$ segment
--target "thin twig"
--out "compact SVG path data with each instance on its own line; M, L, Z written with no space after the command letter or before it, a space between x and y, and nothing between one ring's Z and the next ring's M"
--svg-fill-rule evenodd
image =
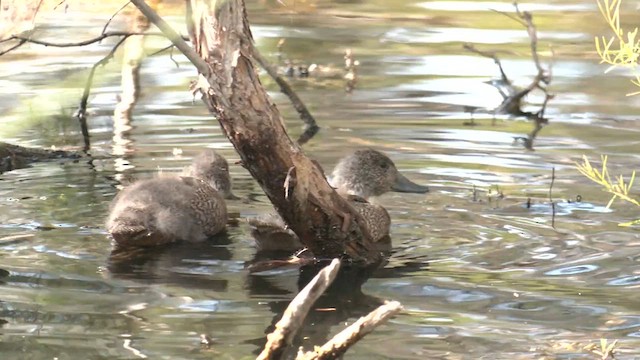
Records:
M503 69L501 62L497 56L497 52L493 52L483 51L478 49L470 43L464 43L463 48L467 50L475 53L484 57L491 58L498 67L501 74L501 80L507 85L511 85L511 83Z
M180 67L179 63L175 59L173 56L173 51L175 48L175 46L174 46L170 48L170 52L169 57L172 62L176 65L176 68L178 68Z
M171 49L175 47L172 43L171 45L167 46L156 51L152 53L147 55L149 57L157 55L163 52Z
M116 51L124 42L129 36L123 36L114 46L110 52L98 62L94 64L87 79L79 107L76 116L79 120L84 142L84 151L88 151L90 148L90 138L86 118L86 112L88 99L97 67L105 65L114 55Z
M66 0L62 0L52 9L57 10L57 8L61 5L66 2Z
M209 77L211 73L209 66L183 38L172 28L150 7L146 4L144 0L131 0L130 2L134 4L149 20L151 22L159 28L165 35L189 60L205 78Z
M365 316L360 318L354 323L336 335L326 343L313 351L298 355L296 360L324 360L337 359L349 349L349 348L366 335L370 333L377 327L402 310L402 305L396 301L391 301L379 307Z
M120 12L130 4L130 1L128 1L114 13L105 24L101 33L102 34L104 34L112 21Z
M287 82L287 81L278 74L276 69L270 65L268 61L264 58L256 47L252 45L252 55L254 59L274 80L279 86L281 91L288 96L291 102L298 113L301 119L305 124L303 132L297 140L298 144L302 145L311 139L320 129L314 118L309 111L306 106Z
M154 52L146 56L148 56L148 57L157 55L163 52L168 50L170 51L169 56L170 60L176 65L176 68L179 68L180 66L173 56L173 51L175 48L175 44L174 46L173 44L168 46Z
M17 44L9 48L4 51L0 52L0 56L1 56L16 49L20 47L26 43L27 43L27 40L20 40Z
M526 23L524 22L519 18L511 14L501 11L493 9L489 9L492 11L505 16L519 23L524 26L526 26ZM517 5L516 6L517 8Z
M145 35L156 36L165 36L160 33L129 32L123 31L112 31L110 32L106 32L96 37L78 42L58 43L41 40L34 39L26 37L19 35L14 35L2 41L3 42L14 40L26 41L27 42L39 45L55 47L75 47L87 45L95 43L109 37L120 36Z
M555 214L556 210L555 207L555 203L552 197L552 193L553 187L555 180L555 167L552 168L551 182L549 188L549 199L552 209L552 228L555 228Z
M552 193L552 191L555 179L555 167L552 168L551 182L549 188L549 201L552 202L553 202Z

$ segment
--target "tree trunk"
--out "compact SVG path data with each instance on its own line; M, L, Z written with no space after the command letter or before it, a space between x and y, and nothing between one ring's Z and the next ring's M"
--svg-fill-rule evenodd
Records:
M193 89L202 91L204 102L212 113L216 115L225 133L238 152L244 165L258 182L281 216L302 242L318 257L340 257L346 255L358 263L372 264L379 261L382 257L375 249L363 220L345 200L330 187L320 166L305 155L300 147L287 134L280 113L262 86L251 61L254 45L247 18L244 0L218 1L214 8L204 5L205 1L187 0L187 16L191 38L197 53L207 62L210 71L200 76Z

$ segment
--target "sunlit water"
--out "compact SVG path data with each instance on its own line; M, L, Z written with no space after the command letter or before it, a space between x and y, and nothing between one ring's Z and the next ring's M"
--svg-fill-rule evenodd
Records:
M464 51L461 44L469 41L486 50L500 50L506 72L517 84L526 85L535 74L525 31L515 22L491 10L511 12L510 2L457 1L379 2L346 1L287 4L274 1L251 7L254 37L263 52L275 61L277 40L285 38L284 55L299 62L341 66L344 48L352 48L361 64L356 92L345 96L341 78L294 80L293 85L323 128L304 148L329 170L343 154L358 148L372 147L385 151L412 180L432 186L429 195L387 194L376 200L391 211L394 249L387 265L362 286L362 292L344 289L318 304L337 311L313 311L302 334L305 347L319 344L384 299L400 300L406 310L365 338L349 352L349 359L485 359L595 358L581 347L600 338L618 339L618 358L640 358L640 238L637 230L616 225L640 217L638 210L620 202L607 210L608 196L580 175L574 165L584 153L594 161L608 153L612 173L628 175L640 166L640 127L637 120L640 97L624 97L633 90L625 71L605 73L594 54L593 36L607 31L593 1L529 1L520 7L533 12L540 31L540 49L547 55L551 44L555 54L551 90L558 95L549 104L550 125L541 130L533 151L526 151L513 139L529 132L532 124L520 119L474 114L475 126L470 126L469 106L492 108L501 101L497 90L485 83L499 74L493 62ZM178 55L179 69L166 54L145 59L142 77L144 95L135 112L132 128L116 136L111 115L119 92L118 65L102 68L89 104L94 161L44 163L0 175L0 351L2 359L196 358L251 359L264 342L264 335L298 289L297 269L249 275L244 266L256 254L245 222L206 244L177 246L134 254L114 254L103 226L109 203L122 184L163 171L179 171L200 149L213 146L234 162L239 158L201 102L194 102L187 89L195 71ZM80 146L77 122L67 117L75 110L88 67L105 55L113 41L82 48L61 49L27 46L2 58L0 69L3 140L31 146ZM49 26L38 35L53 40L86 38L100 32L102 24L121 3L95 13L71 10L38 19ZM230 211L241 219L272 211L270 203L245 170L233 165L234 192L244 200L229 202ZM267 77L262 78L286 118L289 131L296 137L303 127L287 100ZM215 339L211 350L200 347L200 333ZM548 198L553 168L556 174L551 196L556 203L554 212ZM532 110L543 97L538 93L529 98ZM628 2L625 13L636 14L635 2ZM165 42L155 37L149 47L161 48Z

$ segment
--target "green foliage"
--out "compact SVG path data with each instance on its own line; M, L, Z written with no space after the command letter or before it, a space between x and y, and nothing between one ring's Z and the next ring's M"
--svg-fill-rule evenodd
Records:
M631 179L626 183L622 175L617 176L613 181L607 167L607 156L602 156L602 167L600 170L593 167L586 156L583 156L583 162L576 164L578 170L588 178L602 186L604 191L605 191L613 195L606 207L610 207L617 198L640 207L640 201L631 197L629 193L635 179L635 171L632 172ZM637 224L640 224L640 219L629 222L620 224L620 226L629 226Z
M625 31L620 26L620 6L623 0L597 0L600 11L615 35L608 39L604 36L595 38L596 49L603 63L611 65L607 71L619 66L630 68L635 79L630 80L635 85L640 87L640 73L638 70L638 61L640 58L640 39L637 38L638 30L637 26L633 31ZM627 94L628 96L640 94L640 91Z

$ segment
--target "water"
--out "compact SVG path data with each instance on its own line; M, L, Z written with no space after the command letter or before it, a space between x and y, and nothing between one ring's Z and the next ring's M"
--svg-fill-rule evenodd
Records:
M329 169L347 152L367 145L385 151L412 180L432 186L429 195L387 194L376 200L391 211L394 249L388 263L359 289L343 287L317 305L337 311L313 311L302 334L304 346L319 344L384 299L400 300L406 310L360 342L348 354L349 359L595 358L582 347L601 338L618 339L619 359L640 358L640 304L635 298L640 281L640 237L637 230L616 225L639 217L637 209L619 202L607 210L609 197L577 172L574 165L584 153L593 161L608 153L611 173L628 175L640 167L638 111L640 98L623 96L634 90L624 70L605 74L594 53L593 36L607 33L594 2L565 0L524 2L520 8L532 11L540 30L540 49L547 55L550 43L555 54L551 90L558 95L549 105L550 125L541 130L532 153L512 140L529 132L532 125L524 120L475 114L475 126L463 125L471 120L465 106L495 107L501 98L486 82L499 74L491 61L463 51L462 44L470 41L483 50L500 50L507 75L523 86L535 75L525 31L514 22L492 10L511 11L510 2L457 1L399 2L319 1L283 5L274 1L250 5L254 36L262 52L275 61L276 43L285 37L284 53L293 60L341 67L343 50L350 47L361 64L356 92L345 96L341 78L291 81L318 120L323 130L305 146L305 152ZM109 203L123 183L161 171L179 171L202 147L215 147L233 163L239 158L201 102L193 100L186 87L195 74L184 58L175 55L179 68L165 54L146 59L142 73L144 95L135 110L133 128L116 137L111 114L117 101L119 75L117 63L102 68L90 101L90 124L95 162L47 162L0 175L0 351L6 359L252 358L263 343L266 330L298 290L298 270L291 269L251 275L243 267L256 256L247 226L242 221L225 235L199 246L181 244L136 254L114 254L103 227ZM66 116L76 109L88 67L105 55L113 41L82 48L59 49L28 46L3 57L0 72L3 140L31 146L81 146L78 124ZM73 33L78 39L92 36L121 4L105 2L93 8L76 7L37 19L48 26L38 36L60 41ZM241 219L272 211L269 201L244 169L231 165L235 193L245 200L228 203L232 214ZM269 78L263 77L293 136L300 134L302 126L290 104ZM165 4L164 11L178 25L182 2ZM554 167L555 220L548 197ZM200 347L200 333L214 338L210 350ZM628 1L623 13L634 14L637 5ZM166 45L160 38L149 40L152 49ZM532 110L542 97L538 94L529 98Z

